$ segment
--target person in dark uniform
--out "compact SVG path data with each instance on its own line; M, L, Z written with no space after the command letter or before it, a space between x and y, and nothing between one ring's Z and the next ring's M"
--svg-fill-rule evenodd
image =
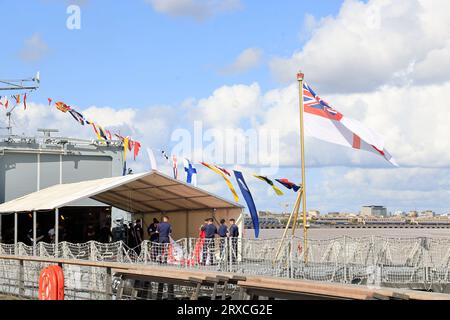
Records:
M221 219L220 221L220 225L218 230L218 234L220 238L220 255L222 260L223 258L223 257L225 253L225 247L228 234L228 228L226 224L225 223L226 220L225 219Z
M144 239L144 233L142 225L142 221L141 219L137 219L135 224L134 227L136 237L136 241L138 245L142 243Z
M205 231L205 240L204 247L206 248L203 252L203 265L206 265L208 254L210 258L210 265L214 265L215 240L215 236L217 233L217 229L215 225L213 223L214 220L210 217L207 224L202 227L202 231Z
M106 224L100 229L99 238L99 242L104 243L110 243L110 242L113 237L111 230L110 225Z
M130 248L134 248L135 246L135 242L134 231L133 224L131 221L127 226L127 244Z
M159 223L157 227L157 231L159 239L158 238L160 252L161 254L161 263L167 263L168 246L170 242L170 235L172 231L172 229L167 216L163 216L163 221Z
M144 231L143 230L142 223L141 219L137 219L135 224L134 227L134 232L136 244L136 248L135 251L138 256L140 255L142 242L143 242Z
M233 220L233 218L229 220L230 224L229 233L229 237L231 238L232 250L232 261L233 263L237 261L236 260L238 252L238 245L239 229L234 218Z
M159 223L158 219L154 218L153 221L153 223L148 226L147 231L149 236L149 240L152 242L158 242L158 238L157 227Z
M150 260L155 261L157 256L157 252L158 244L155 244L158 242L159 236L157 232L157 227L159 223L158 219L154 218L153 219L153 223L148 226L147 231L149 236L150 246Z

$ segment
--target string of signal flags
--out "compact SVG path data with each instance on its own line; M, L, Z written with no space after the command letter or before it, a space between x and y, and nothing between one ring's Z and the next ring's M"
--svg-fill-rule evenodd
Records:
M126 174L126 161L128 152L133 152L134 161L139 154L141 147L141 143L138 141L133 139L129 136L122 136L119 132L113 133L109 130L96 122L88 119L80 112L73 107L61 101L55 102L52 98L48 98L48 106L53 106L60 111L67 114L70 114L73 119L82 126L86 125L91 126L98 140L106 143L113 140L113 136L120 140L122 142L124 150L124 164L123 173ZM3 106L7 111L8 108L12 109L22 104L25 111L27 108L27 93L22 93L13 95L0 96L0 106ZM12 108L9 107L14 104Z
M18 106L18 105L22 104L24 108L25 111L27 107L27 97L28 97L27 93L22 93L24 94L20 94L10 95L0 96L0 106L2 106L6 108L4 109L8 109L10 102L14 103L14 107Z
M69 114L79 124L83 126L91 126L98 140L102 142L107 143L113 140L113 136L117 138L122 142L124 150L123 163L123 176L127 173L127 153L132 151L135 161L141 149L141 143L133 139L129 136L123 136L119 133L113 133L103 126L87 118L73 107L61 101L54 102L53 98L48 98L48 107L53 106L62 113ZM242 194L246 202L251 216L256 238L259 236L259 222L258 215L254 201L249 188L245 181L244 176L240 171L234 170L234 174ZM200 164L222 177L232 194L235 202L239 202L239 197L233 185L230 180L231 174L228 170L222 167L204 162L200 162ZM5 96L0 96L0 105L8 109L14 103L14 108L22 104L25 111L27 108L27 93ZM186 183L197 186L197 170L189 159L183 159ZM272 188L277 196L281 196L285 193L275 185L274 181L266 176L253 174L255 178L264 182ZM164 150L160 150L161 154L167 161L172 162L172 166L174 178L178 180L178 165L177 156L173 155L170 158ZM302 186L294 183L285 178L273 179L286 188L298 192ZM153 153L151 149L147 149L149 155L152 168L157 170Z
M111 133L111 131L97 123L91 120L89 120L80 112L73 107L61 101L55 102L52 98L48 98L48 105L53 106L60 111L67 114L70 114L73 119L82 126L87 125L92 126L93 131L99 141L109 141L113 140L113 135L123 143L124 151L124 159L127 160L127 153L133 151L134 160L136 160L141 148L141 143L128 136L124 137L118 133ZM233 186L227 177L231 176L230 172L223 168L216 165L211 165L205 162L201 162L201 164L220 175L224 180L231 191L236 202L238 202L239 198ZM10 104L9 102L11 98L15 106L22 104L25 111L27 107L27 93L5 96L0 96L0 106L4 106L7 110ZM274 190L279 197L284 193L276 186L272 180L267 177L254 174L254 177L269 184ZM279 183L285 187L296 192L301 188L299 186L285 178L281 179L274 179ZM175 178L177 179L178 173L177 158L174 154L171 158ZM197 172L192 172L188 182L196 184L196 180L193 176ZM166 160L170 160L165 151L161 150L161 153Z
M84 126L85 124L91 126L98 140L106 143L109 141L113 140L113 135L110 130L91 120L85 118L83 114L72 107L61 101L53 103L53 99L48 98L48 105L51 106L52 104L61 112L70 114L76 122ZM126 175L127 171L127 153L133 151L134 161L139 154L141 147L141 143L138 141L133 139L129 136L123 136L119 133L114 133L114 136L122 142L123 146L123 175Z
M292 191L298 192L302 186L293 182L286 178L282 178L272 179L263 175L252 174L252 176L268 184L274 191L277 196L281 196L285 193L275 185L273 181L274 180L284 187ZM199 162L198 165L201 165L220 175L225 181L231 192L236 202L238 202L239 198L232 184L229 179L231 175L230 171L217 165L204 162ZM197 170L189 159L185 158L183 160L185 178L186 182L190 184L196 185L196 180ZM172 167L174 179L178 179L178 157L174 155L169 156L165 150L155 149L155 151L159 151L161 155ZM153 149L147 148L151 164L151 168L158 171L155 159Z
M85 118L83 114L64 102L59 101L54 103L52 98L48 98L48 105L51 106L52 105L61 112L70 114L75 120L75 121L84 126L86 124L91 125L96 136L98 140L103 141L108 141L113 140L113 134L109 130L94 122ZM26 93L12 95L0 96L0 106L2 106L7 110L13 102L15 107L23 103L24 110L28 109L27 108L27 93ZM132 139L131 137L122 137L119 133L115 133L114 136L118 138L124 145L124 152L126 156L127 151L131 151L134 150L134 160L138 156L141 146L140 142Z
M256 239L259 235L259 220L256 206L249 188L241 171L233 170L234 175L249 210L252 221ZM297 193L301 189L301 185L296 184L285 178L272 179L266 176L254 174L250 174L255 178L263 182L264 182L272 188L277 196L281 196L284 195L283 191L275 185L274 181L278 182L282 186ZM197 163L221 176L224 181L227 185L234 198L235 202L239 202L239 197L230 179L232 175L230 171L217 165L204 162ZM184 157L183 162L186 183L196 186L197 176L198 170L190 160ZM173 175L173 179L178 179L178 160L176 155L169 156L164 150L156 150L161 152L162 157L164 157L167 162L172 165ZM158 170L154 154L152 149L148 148L147 149L150 161L151 169Z

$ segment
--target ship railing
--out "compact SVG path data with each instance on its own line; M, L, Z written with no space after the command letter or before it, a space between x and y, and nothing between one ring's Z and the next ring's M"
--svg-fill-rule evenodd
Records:
M435 287L450 287L450 238L390 238L378 236L355 238L345 236L326 240L309 239L307 251L303 246L303 239L295 237L289 238L281 243L281 239L260 240L235 238L223 238L209 239L187 238L167 243L157 243L146 241L137 246L128 246L125 242L103 243L92 241L81 243L60 242L57 247L53 244L40 242L35 249L23 243L19 243L15 246L10 244L0 244L0 255L10 255L48 257L105 262L115 262L135 264L160 265L175 268L222 271L248 275L260 275L290 278L361 284L377 286L398 286L416 289L429 290ZM276 254L280 247L280 254Z

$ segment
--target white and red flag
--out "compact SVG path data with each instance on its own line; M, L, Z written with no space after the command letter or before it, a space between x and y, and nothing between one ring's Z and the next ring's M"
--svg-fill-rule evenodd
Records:
M353 148L372 152L383 157L393 165L398 166L394 159L384 147L384 139L372 130L366 127L359 121L346 117L333 108L325 101L314 92L308 84L304 83L303 88L304 116L305 130L305 134L329 142Z

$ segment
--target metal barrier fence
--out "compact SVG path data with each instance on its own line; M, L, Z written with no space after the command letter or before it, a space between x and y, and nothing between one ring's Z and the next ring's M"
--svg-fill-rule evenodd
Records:
M176 268L221 271L247 275L260 275L312 280L429 290L437 292L450 292L450 238L392 238L378 237L352 238L346 236L328 240L308 240L308 250L303 249L303 239L299 238L286 239L280 246L280 239L260 240L231 238L214 240L191 238L183 239L165 244L153 243L146 241L134 248L130 248L122 242L105 244L93 241L80 244L62 242L57 245L40 242L35 249L20 242L16 245L0 244L0 255L32 256L139 264L153 264ZM72 271L68 273L68 280L78 293L83 293L84 288L88 289L85 298L95 298L95 287L103 288L106 274L101 268L80 268L72 265ZM0 293L10 292L11 285L8 281L17 277L17 270L12 266L14 262L0 259ZM28 290L36 290L36 277L45 264L35 264L31 267L31 263L26 275L34 285L27 286ZM276 260L277 248L282 248Z

